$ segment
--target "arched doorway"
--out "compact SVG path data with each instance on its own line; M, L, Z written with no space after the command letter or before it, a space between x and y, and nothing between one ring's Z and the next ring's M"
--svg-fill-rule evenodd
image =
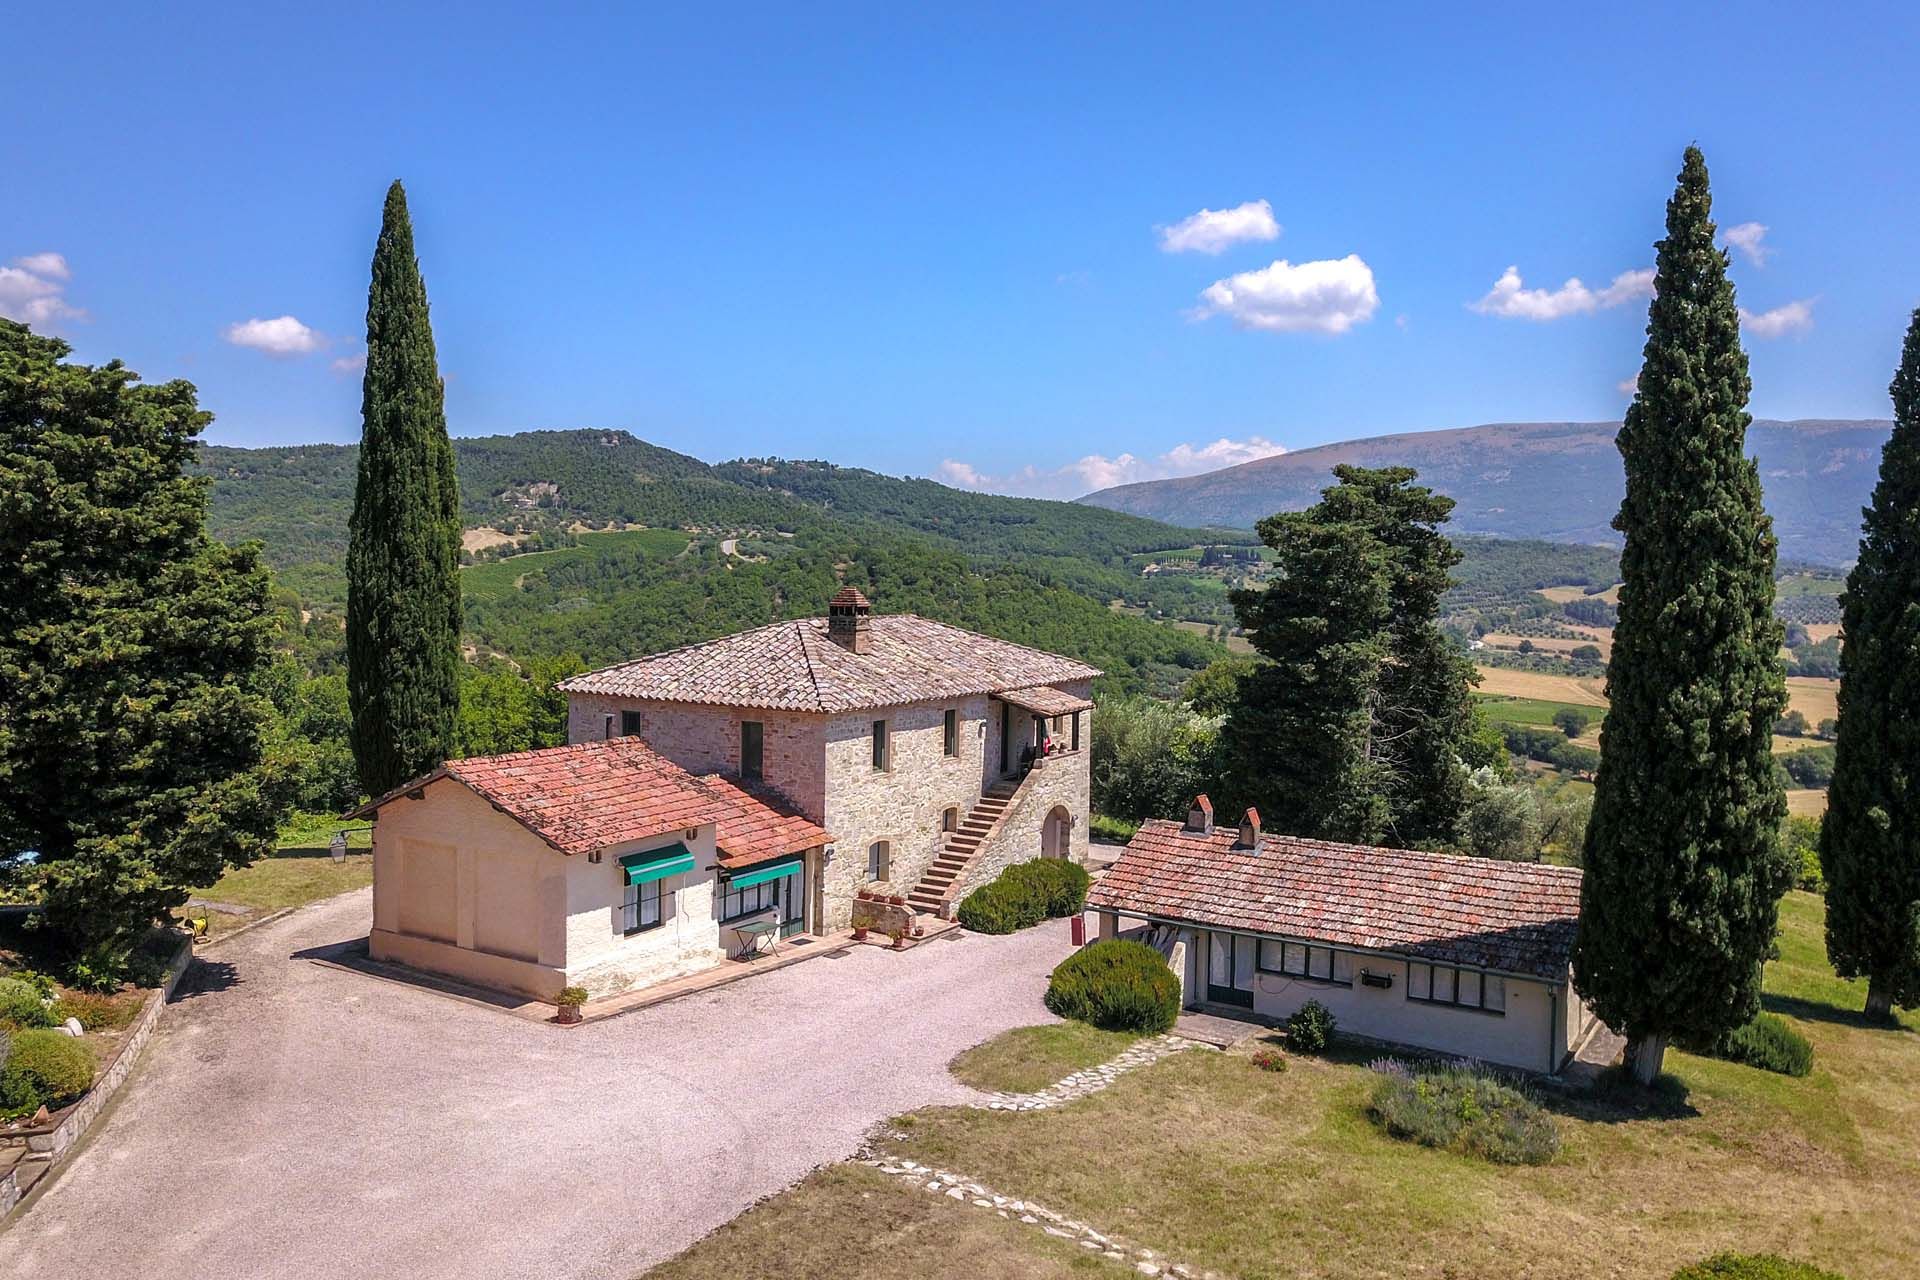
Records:
M1067 858L1071 851L1071 834L1073 819L1065 806L1055 806L1044 819L1042 830L1042 855L1048 857Z

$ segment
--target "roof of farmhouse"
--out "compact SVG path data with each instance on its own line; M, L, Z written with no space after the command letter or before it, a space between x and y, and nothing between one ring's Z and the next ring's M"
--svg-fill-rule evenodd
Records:
M1100 670L1080 662L909 614L865 617L865 599L844 592L833 601L836 610L857 606L863 613L844 625L859 628L857 643L842 633L840 618L815 618L779 623L656 654L569 678L560 684L562 691L694 704L831 713L973 695L1006 693L1096 677Z
M446 777L460 782L563 854L585 853L711 823L716 824L721 866L735 867L828 844L833 837L772 794L749 791L732 779L718 774L693 775L653 751L637 738L624 737L561 747L456 760L363 806L355 816L368 814L406 794Z
M1253 847L1244 847L1241 829L1228 824L1197 831L1175 821L1151 820L1142 826L1113 867L1089 892L1089 906L1330 945L1409 954L1425 959L1559 981L1565 977L1578 918L1581 872L1572 868L1317 841L1255 832Z

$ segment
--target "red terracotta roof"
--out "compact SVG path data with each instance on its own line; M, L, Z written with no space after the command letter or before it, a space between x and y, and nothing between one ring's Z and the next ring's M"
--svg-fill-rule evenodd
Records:
M1210 834L1187 830L1178 822L1152 819L1141 827L1110 871L1090 891L1088 905L1197 924L1335 945L1394 952L1557 981L1565 978L1579 910L1581 874L1577 869L1264 835L1256 850L1234 848L1238 827L1217 827Z
M561 681L560 690L702 705L722 705L828 713L1014 690L1094 678L1101 672L1087 664L912 615L887 615L871 618L868 652L857 654L829 637L826 618L779 623L630 661Z
M693 775L651 750L636 737L624 737L561 747L451 761L434 772L362 807L354 816L366 816L400 795L445 777L459 781L562 853L584 853L710 823L716 824L721 866L737 867L829 843L833 837L774 795L751 792L724 775Z
M1004 701L1044 717L1060 716L1091 708L1094 704L1088 699L1069 694L1050 685L1036 685L1019 689L1002 691L999 695Z

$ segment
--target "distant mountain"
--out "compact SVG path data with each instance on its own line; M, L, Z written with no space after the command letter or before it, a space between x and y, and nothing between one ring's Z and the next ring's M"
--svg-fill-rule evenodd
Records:
M1423 481L1457 500L1451 532L1617 546L1620 538L1609 526L1623 495L1623 474L1614 439L1618 423L1512 423L1378 437L1315 447L1196 476L1118 486L1079 499L1086 504L1183 525L1249 527L1268 514L1311 506L1338 463L1413 466ZM1759 463L1766 499L1781 540L1781 559L1842 566L1855 559L1861 510L1870 498L1882 447L1893 425L1887 420L1755 420L1748 433L1749 452Z

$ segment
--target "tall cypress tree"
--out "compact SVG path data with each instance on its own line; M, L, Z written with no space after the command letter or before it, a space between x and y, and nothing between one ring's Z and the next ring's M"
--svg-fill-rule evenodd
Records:
M1710 1041L1751 1019L1758 1009L1761 966L1774 941L1778 901L1791 881L1779 831L1786 807L1770 750L1771 728L1787 702L1773 607L1776 545L1755 465L1744 453L1750 383L1725 253L1715 246L1707 168L1699 149L1689 146L1657 251L1656 278L1637 393L1616 441L1625 464L1626 494L1613 526L1624 535L1621 599L1608 680L1609 708L1602 731L1602 757L1586 844L1581 922L1574 952L1575 983L1602 1019L1627 1035L1633 1071L1644 1084L1657 1076L1669 1040Z
M1883 452L1879 480L1866 516L1860 553L1843 598L1844 622L1836 761L1821 838L1821 862L1827 882L1827 943L1830 960L1841 977L1868 977L1867 1015L1886 1019L1895 1005L1920 1008L1920 310L1915 311L1890 391L1897 420Z
M424 285L420 275L403 186L396 180L387 192L381 233L373 256L367 316L367 361L363 384L363 433L348 552L347 651L353 746L361 786L376 796L438 765L452 749L457 711L461 609L458 575L460 537L459 496Z

